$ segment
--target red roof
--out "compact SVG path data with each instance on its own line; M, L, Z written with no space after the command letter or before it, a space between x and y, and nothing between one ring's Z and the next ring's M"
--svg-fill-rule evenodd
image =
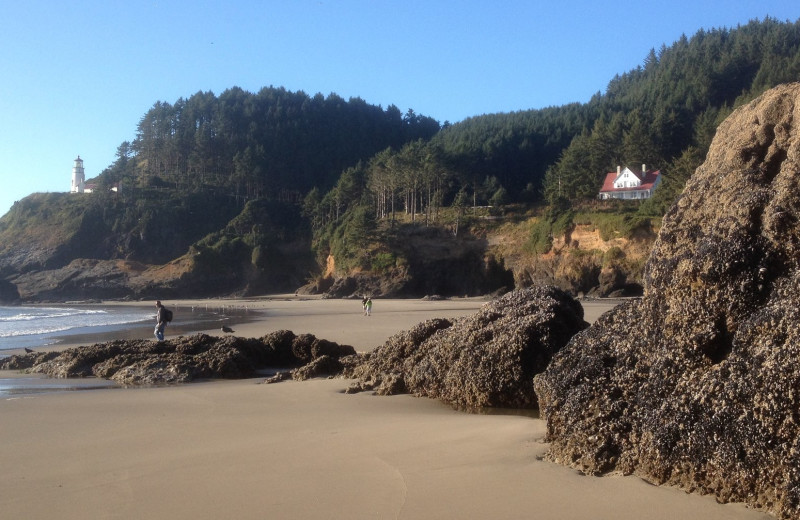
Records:
M600 192L616 192L633 191L648 190L652 188L660 175L660 170L649 170L642 176L641 172L634 172L631 170L642 182L640 186L623 188L614 188L614 182L618 175L616 171L607 173L602 187Z

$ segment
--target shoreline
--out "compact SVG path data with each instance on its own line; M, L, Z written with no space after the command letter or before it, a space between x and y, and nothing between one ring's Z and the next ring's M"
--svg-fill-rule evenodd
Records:
M27 304L22 307L35 308L48 308L67 307L71 309L109 310L134 309L153 316L143 320L93 326L79 325L63 330L48 332L29 339L25 335L9 338L21 342L24 346L0 349L0 358L12 355L24 353L24 347L37 351L60 351L71 347L89 345L120 339L128 340L153 338L154 319L155 311L144 302L133 302L122 304L113 301L88 303L71 302L60 304ZM181 309L182 318L173 329L173 336L191 334L198 330L206 330L218 324L233 323L241 323L260 318L255 311L253 315L244 310L228 306L218 306L205 305L194 309Z
M360 299L324 299L316 295L275 294L248 298L163 300L163 304L175 312L175 319L166 328L166 339L202 333L213 336L225 336L220 328L223 324L234 329L232 335L244 337L261 337L274 330L289 329L297 334L310 333L319 338L351 345L359 351L369 351L381 345L393 334L410 328L425 320L433 318L457 318L477 311L490 298L481 296L428 301L423 299L374 299L373 316L362 316ZM30 346L35 352L57 351L120 339L152 339L153 322L143 322L77 334L53 334L48 339L57 343ZM620 299L581 300L587 322L592 323L604 312L622 302L621 298ZM73 306L150 308L150 303L143 301L123 301L110 300L98 302L71 302L62 304ZM219 315L211 319L186 320L187 313L194 309L218 310ZM24 349L0 349L0 357L23 354ZM32 305L49 306L53 303Z

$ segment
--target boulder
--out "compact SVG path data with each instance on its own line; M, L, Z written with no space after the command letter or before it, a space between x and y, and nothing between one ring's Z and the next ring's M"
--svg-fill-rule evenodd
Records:
M619 472L716 496L719 501L742 501L785 518L800 518L800 331L800 93L800 83L777 87L732 113L718 129L707 156L666 216L644 271L643 299L623 304L578 335L554 357L548 369L534 378L541 414L546 421L550 459L595 474Z
M320 377L328 377L337 375L341 373L344 367L338 358L332 357L327 355L323 355L298 368L293 369L290 373L293 379L299 381Z
M583 310L579 303L564 292L554 287L536 287L509 293L484 305L477 313L454 320L436 319L426 321L389 339L384 345L364 356L364 362L347 375L358 379L347 392L372 390L379 394L409 393L438 399L460 408L474 409L486 407L531 408L536 407L536 397L533 391L533 376L545 368L553 355L576 333L588 325L583 319Z

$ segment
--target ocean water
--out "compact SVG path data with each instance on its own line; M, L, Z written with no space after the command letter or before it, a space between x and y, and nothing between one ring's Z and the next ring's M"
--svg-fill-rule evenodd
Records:
M70 336L99 332L111 332L117 329L121 330L135 324L154 323L155 309L149 309L136 307L110 306L106 307L82 305L78 306L58 305L56 306L6 307L0 306L0 357L3 350L52 345Z
M76 379L50 378L38 375L33 375L29 377L16 377L10 378L0 377L0 399L6 399L25 398L38 395L85 390L106 389L120 387L115 382L92 377Z
M118 339L152 339L155 322L155 305L144 304L140 306L118 305L66 305L7 307L0 306L0 358L10 355L3 351L27 348L39 348L65 343L86 345ZM174 313L173 321L167 326L167 338L177 335L190 334L203 330L216 329L223 325L233 325L259 318L261 313L243 306L205 304L196 306L182 306L166 304Z

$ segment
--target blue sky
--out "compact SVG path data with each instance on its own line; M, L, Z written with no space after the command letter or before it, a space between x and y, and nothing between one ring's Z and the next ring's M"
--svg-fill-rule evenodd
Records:
M174 102L202 90L218 94L235 85L254 93L268 85L298 91L356 97L384 108L392 104L441 121L457 122L473 115L541 108L587 101L613 78L642 64L650 49L672 44L684 34L690 37L700 29L729 28L768 16L784 21L800 19L800 4L795 0L726 0L630 1L402 0L124 1L111 0L60 2L30 0L0 3L0 19L6 20L0 35L0 115L0 216L16 201L34 192L69 191L73 158L81 155L89 179L113 163L119 143L134 140L137 122L156 101Z

